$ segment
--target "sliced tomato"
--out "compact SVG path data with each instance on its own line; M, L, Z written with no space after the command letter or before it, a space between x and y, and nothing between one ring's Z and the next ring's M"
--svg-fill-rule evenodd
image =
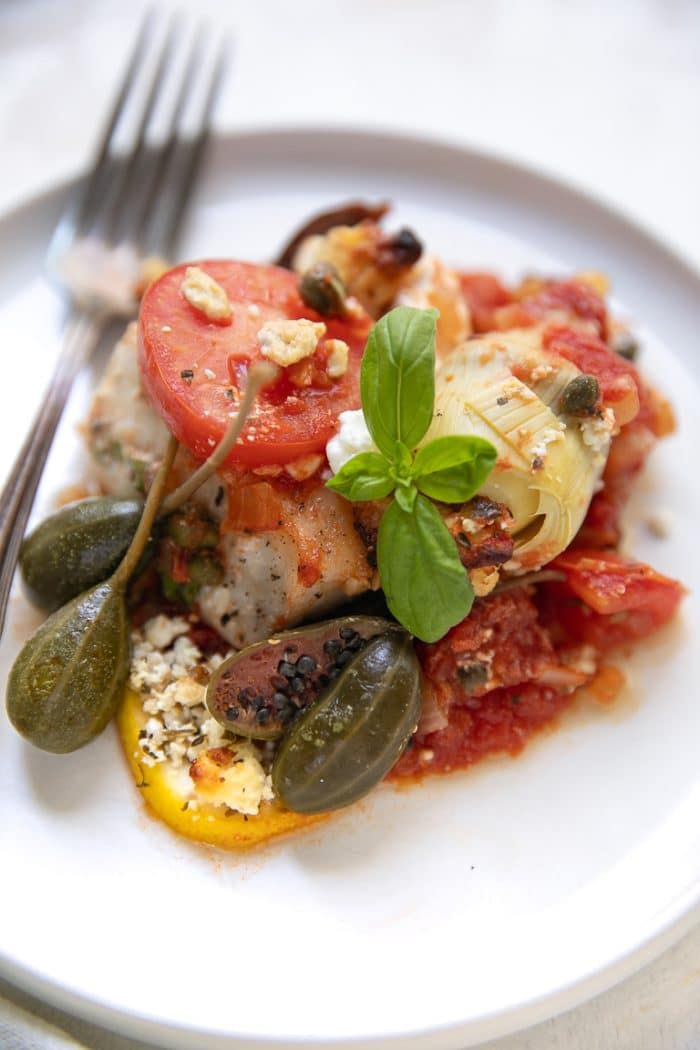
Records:
M339 412L360 407L359 374L362 355L371 324L370 318L361 311L348 318L327 320L305 305L299 294L297 276L281 268L226 260L208 260L195 263L225 289L232 306L232 320L225 323L210 322L202 312L189 304L181 290L186 264L173 268L152 284L143 297L139 320L139 360L143 383L156 409L179 440L199 459L206 458L221 438L240 397L250 365L262 357L256 334L267 321L304 318L325 323L327 330L312 358L283 372L279 380L261 393L241 437L228 462L232 466L251 467L286 463L323 450L336 429ZM348 367L341 379L330 380L325 370L328 339L342 339L349 347Z
M520 289L510 290L493 274L476 272L460 274L461 290L470 307L474 331L481 332L531 326L550 319L587 321L601 337L605 337L608 327L606 306L602 297L583 281L574 278L563 280L526 281Z
M603 298L587 284L583 281L572 278L567 280L547 282L543 288L533 296L523 300L523 305L539 319L552 312L564 311L595 326L599 335L604 338L607 331L607 311Z
M552 325L546 329L543 335L543 348L575 364L582 372L593 375L598 379L604 404L614 412L617 423L622 427L637 416L644 396L643 383L634 365L609 348L603 340L595 336L566 326Z
M487 332L496 327L494 323L494 315L496 310L513 302L513 295L502 283L496 275L484 272L459 273L459 280L462 293L469 305L474 331L479 332Z
M680 583L657 572L649 566L615 553L595 550L568 550L552 562L550 567L565 573L565 583L544 585L546 620L556 622L570 636L593 645L603 651L643 638L668 622L675 614L686 591Z

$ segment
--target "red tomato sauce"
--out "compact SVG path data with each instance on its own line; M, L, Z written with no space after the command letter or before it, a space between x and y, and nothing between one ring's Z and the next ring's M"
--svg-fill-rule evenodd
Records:
M422 741L415 737L390 774L390 779L413 779L429 774L446 773L471 766L486 756L501 753L518 754L534 734L552 722L572 702L574 694L559 694L552 688L526 684L522 686L499 689L454 708L447 727L427 735Z
M468 767L489 754L501 752L518 753L533 734L552 721L572 701L572 684L563 689L545 683L549 676L566 675L548 633L540 623L537 607L524 589L517 589L477 601L469 617L436 643L416 645L424 676L426 698L424 716L410 747L404 753L391 774L396 778L414 777ZM473 669L482 668L481 681ZM432 730L439 720L446 724Z

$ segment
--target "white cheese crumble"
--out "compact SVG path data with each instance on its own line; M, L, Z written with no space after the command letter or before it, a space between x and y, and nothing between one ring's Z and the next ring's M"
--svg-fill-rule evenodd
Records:
M558 441L564 440L564 434L566 426L563 422L559 422L558 428L550 427L544 429L537 434L538 442L530 447L529 452L534 459L541 461L539 465L544 465L547 455L547 446Z
M313 355L320 340L326 332L326 326L321 322L314 322L303 318L294 320L285 319L266 322L257 334L262 355L282 367L287 367Z
M600 415L582 419L580 423L580 429L583 442L598 457L602 460L607 456L611 439L615 426L615 416L610 408L605 408Z
M224 659L217 654L205 659L199 648L185 635L191 626L185 619L158 615L132 634L133 648L129 685L140 697L147 720L139 735L139 750L134 756L146 767L166 762L174 771L189 772L190 801L205 801L247 814L256 814L262 801L273 797L264 746L231 735L210 715L205 705L206 681Z
M186 270L184 279L181 285L181 290L188 303L203 314L210 320L218 322L230 321L232 317L232 307L226 292L215 279L200 268L195 266L189 266Z
M329 352L326 371L330 379L339 379L346 373L348 365L349 353L349 347L343 340L335 339L327 340L326 347Z
M274 798L270 776L266 773L260 760L260 753L253 741L239 739L224 747L206 751L193 765L190 774L195 784L198 799L215 806L223 806L244 814L253 815L258 814L260 803Z
M155 649L164 649L170 647L178 637L187 633L190 625L181 617L171 618L161 614L152 618L144 625L143 632L146 642Z
M340 427L336 435L327 443L326 454L333 473L338 473L344 464L357 454L369 451L377 451L366 424L362 410L349 410L339 414Z

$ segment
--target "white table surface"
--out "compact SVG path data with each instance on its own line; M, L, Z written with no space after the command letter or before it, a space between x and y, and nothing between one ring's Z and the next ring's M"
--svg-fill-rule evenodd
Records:
M524 161L587 188L646 224L700 266L700 4L695 0L441 0L201 0L185 9L209 12L214 22L231 27L236 59L218 108L217 125L227 130L295 124L373 125L438 135ZM0 0L0 211L84 167L144 4L137 0ZM619 986L567 1014L519 1034L488 1044L489 1050L695 1050L700 1046L700 927L661 958ZM140 1050L137 1044L52 1012L53 1020L93 1050ZM47 1009L0 983L0 992L36 1014L50 1015Z

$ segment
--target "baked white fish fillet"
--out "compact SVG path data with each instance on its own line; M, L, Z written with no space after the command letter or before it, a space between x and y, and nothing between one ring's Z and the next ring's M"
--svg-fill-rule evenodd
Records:
M376 572L368 562L367 551L355 527L350 504L320 484L309 491L309 485L274 490L279 503L278 526L260 531L238 531L229 527L229 495L239 480L216 474L193 499L221 528L217 554L225 572L222 584L202 587L197 599L201 617L238 648L311 616L322 616L344 601L377 585ZM122 499L138 495L161 459L169 434L141 388L137 360L136 327L131 325L116 345L93 399L85 428L86 440L94 461L97 480L105 493ZM187 455L179 458L179 469L187 468Z

